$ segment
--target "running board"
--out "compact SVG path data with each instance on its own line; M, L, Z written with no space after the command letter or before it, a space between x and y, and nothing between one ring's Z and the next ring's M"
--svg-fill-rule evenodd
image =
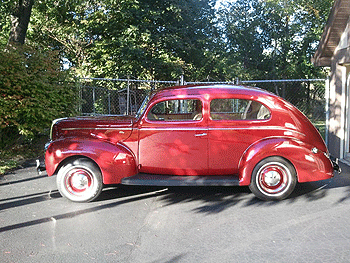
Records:
M142 173L129 177L124 178L121 180L121 184L126 185L137 185L160 186L239 186L239 181L238 177L232 176L183 176L165 175L147 174Z

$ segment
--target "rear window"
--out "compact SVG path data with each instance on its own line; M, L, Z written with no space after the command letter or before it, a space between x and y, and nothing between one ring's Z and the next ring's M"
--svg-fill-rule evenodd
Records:
M270 111L263 105L257 101L241 99L213 99L210 104L210 116L212 120L262 120L269 119L271 115Z

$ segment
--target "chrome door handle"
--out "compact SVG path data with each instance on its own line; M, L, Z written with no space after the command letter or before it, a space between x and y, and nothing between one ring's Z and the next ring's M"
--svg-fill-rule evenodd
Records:
M202 133L200 134L195 134L195 137L199 137L206 136L208 134L206 133Z

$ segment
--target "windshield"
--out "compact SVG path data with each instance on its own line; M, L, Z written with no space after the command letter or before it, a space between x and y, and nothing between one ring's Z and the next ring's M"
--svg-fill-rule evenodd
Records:
M141 105L135 117L138 118L142 115L145 110L149 100L149 96L146 96Z

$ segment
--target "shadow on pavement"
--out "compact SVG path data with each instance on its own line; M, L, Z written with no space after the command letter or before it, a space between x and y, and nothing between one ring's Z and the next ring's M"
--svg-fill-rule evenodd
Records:
M201 202L194 212L210 214L219 213L229 208L240 204L244 207L253 206L274 206L285 202L292 203L297 202L300 198L305 199L310 202L322 199L326 197L330 189L347 187L347 195L338 202L342 202L350 198L350 177L349 175L350 169L344 166L345 170L341 175L336 174L334 178L328 180L304 183L298 183L294 191L286 200L280 201L263 201L255 197L250 191L248 187L198 187L194 188L190 187L186 188L169 188L169 192L161 198L167 205L197 201Z
M172 257L170 260L166 260L166 262L163 258L163 260L158 260L150 262L152 263L157 263L161 262L168 263L174 263L182 261L185 256L187 253L183 254L181 254L177 256Z
M59 191L49 191L47 192L39 193L22 196L9 198L7 199L0 200L0 202L8 201L16 199L18 199L19 200L4 203L0 205L0 211L11 208L13 208L41 202L46 201L47 201L54 198L61 198L61 195L57 192Z
M115 207L120 205L137 201L150 198L159 196L164 194L165 189L153 192L145 192L141 193L129 192L129 194L121 195L116 194L114 197L116 198L129 197L131 196L131 198L120 200L110 203L101 205L98 201L98 206L95 206L71 212L64 213L25 222L11 225L3 227L0 227L0 233L8 231L22 228L40 224L48 222L55 222L56 220L60 220L69 218L73 218L80 215L84 214L91 213L102 210ZM29 204L34 202L47 201L47 197L39 196L40 197L29 198L26 200L22 200L18 201L17 206ZM13 202L2 204L1 207L14 207L14 204L10 204ZM107 189L107 191L118 192L121 190L115 189ZM90 203L88 204L80 204L83 205L90 205L94 203ZM59 195L59 193L55 193L55 196ZM108 196L110 193L105 194ZM20 204L21 201L24 204ZM72 207L74 204L72 202Z
M76 204L72 203L71 207L84 208L71 212L63 213L21 223L0 227L0 232L8 231L62 219L73 218L80 215L116 207L125 204L139 201L145 199L159 197L158 201L163 202L167 206L183 203L194 202L198 202L198 206L192 212L210 214L217 214L223 211L239 204L243 207L256 206L275 206L287 202L291 203L296 202L301 198L311 201L319 200L326 197L330 189L347 187L346 195L338 201L343 202L350 198L350 169L345 167L345 174L337 175L333 179L323 181L297 184L296 189L288 199L281 201L268 202L259 200L250 191L248 187L176 187L166 188L162 187L122 186L105 188L97 200L88 204ZM0 212L3 210L46 201L51 201L62 197L56 189L55 191L37 193L21 196L8 198L0 200ZM47 176L41 176L25 179L18 180L23 181L38 179Z
M39 179L49 177L46 175L41 175L39 176L27 178L11 181L11 180L4 183L0 183L0 186L8 185L12 185L14 184L26 182Z

